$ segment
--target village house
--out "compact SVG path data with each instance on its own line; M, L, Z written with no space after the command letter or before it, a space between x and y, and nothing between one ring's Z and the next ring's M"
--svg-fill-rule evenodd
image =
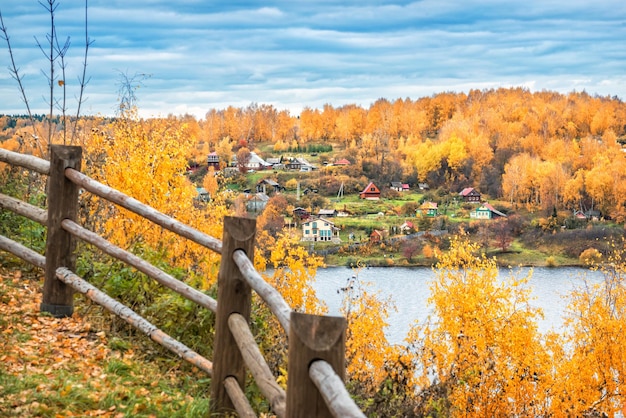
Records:
M248 170L255 171L269 169L273 166L264 160L254 152L250 152L250 160L245 165ZM232 158L232 164L235 168L237 165L237 157L235 153Z
M401 192L403 191L403 184L400 182L391 182L390 187L391 189L396 191Z
M271 165L271 166L274 170L283 169L284 169L284 164L282 164L282 157L271 157L266 159L267 163Z
M458 194L463 198L464 202L476 203L480 203L481 199L481 194L475 189L471 187L469 187L464 189Z
M285 167L287 170L308 171L312 171L317 169L317 167L310 163L304 158L294 158L285 163Z
M271 168L271 164L270 164L264 160L254 152L250 152L250 160L246 165L246 167L250 170L262 170Z
M350 161L344 158L338 160L333 163L334 166L346 166L351 165Z
M359 195L360 199L375 200L379 200L380 198L381 193L377 186L372 182L370 182L363 190Z
M326 241L341 242L339 235L339 228L335 227L334 223L327 219L318 217L312 217L302 224L302 241Z
M269 179L262 179L257 183L256 188L256 192L261 192L266 194L279 193L285 189L285 187L280 185L279 183L273 180Z
M404 234L408 234L412 233L416 231L415 225L410 221L405 221L399 228L400 232Z
M303 220L308 220L310 216L311 215L309 211L301 207L296 207L293 211L294 217L295 217L302 221Z
M391 182L390 184L390 188L393 190L400 192L405 192L410 190L410 188L408 184L407 183L397 182Z
M262 212L265 208L269 200L269 196L264 193L258 193L252 194L247 196L246 209L250 212Z
M198 201L205 202L209 202L211 199L210 193L204 188L202 187L196 187L197 194L196 198Z
M379 243L385 240L389 236L389 232L386 230L373 230L371 234L370 235L369 239L371 243Z
M421 216L432 217L436 217L438 214L438 204L434 202L425 202L417 209L417 213Z
M429 190L430 188L428 183L418 183L418 186L419 190Z
M335 217L338 215L338 211L334 209L320 209L317 214L317 216L326 218L329 217Z
M207 157L207 163L208 167L213 167L215 171L219 171L220 167L219 158L216 152L211 152Z
M577 219L582 220L586 220L587 218L583 211L579 211L581 210L577 210L575 211L573 216Z
M495 209L491 204L487 203L483 203L480 207L476 208L474 211L470 212L470 217L477 219L493 219L501 217L507 217L507 215Z

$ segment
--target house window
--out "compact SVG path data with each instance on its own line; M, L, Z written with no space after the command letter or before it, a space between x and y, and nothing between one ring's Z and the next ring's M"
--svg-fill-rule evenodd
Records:
M317 227L317 222L313 222L313 225L312 225L315 230Z
M374 192L375 190L373 186L371 189L370 187L370 192Z
M305 235L307 235L311 232L308 230L309 229L305 230Z

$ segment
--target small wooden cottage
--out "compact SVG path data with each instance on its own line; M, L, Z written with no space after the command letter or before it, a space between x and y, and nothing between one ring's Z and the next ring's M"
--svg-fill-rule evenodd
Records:
M470 212L470 217L477 219L493 219L501 217L507 217L507 215L495 209L491 204L487 203L482 203L484 204L474 210L475 211Z
M344 158L338 160L333 163L334 166L347 166L351 164L350 161Z
M375 200L379 200L380 198L381 193L379 188L372 182L370 182L363 190L358 196L362 199Z
M219 157L216 152L211 152L207 157L207 163L208 167L213 167L215 171L219 171L220 170L220 166Z
M373 230L371 234L370 235L369 239L371 243L379 243L383 241L389 237L389 232L386 230Z
M320 217L326 218L331 217L336 217L338 213L339 212L335 209L319 209L318 213L316 214Z
M296 217L300 220L308 220L311 215L309 211L301 207L297 207L293 210L293 214L295 218Z
M481 194L475 189L471 187L470 187L463 189L459 194L463 199L465 202L478 203L481 201Z
M256 186L256 192L262 192L268 194L275 193L279 193L285 189L285 187L280 185L279 183L273 180L265 178L259 181Z
M432 217L436 217L438 214L438 204L434 202L424 202L417 211L421 216Z

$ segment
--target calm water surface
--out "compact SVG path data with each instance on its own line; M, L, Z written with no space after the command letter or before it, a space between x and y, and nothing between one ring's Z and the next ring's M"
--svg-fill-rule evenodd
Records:
M429 283L436 277L431 268L372 267L363 269L358 272L358 280L370 283L369 289L380 292L381 298L390 297L398 311L391 311L386 335L391 344L401 344L406 336L410 327L416 320L423 322L432 311L432 307L426 303L430 294ZM573 289L582 286L585 278L591 282L599 282L602 278L601 273L579 268L540 268L533 268L532 276L528 284L532 288L533 305L542 308L544 312L544 319L539 322L540 330L544 332L550 330L560 331L567 303L563 296ZM331 314L338 315L344 292L340 291L355 274L354 270L344 267L332 267L318 270L314 287L320 300L324 301L328 306ZM504 278L513 273L517 278L527 274L529 268L518 268L511 271L507 269L500 269L500 277Z

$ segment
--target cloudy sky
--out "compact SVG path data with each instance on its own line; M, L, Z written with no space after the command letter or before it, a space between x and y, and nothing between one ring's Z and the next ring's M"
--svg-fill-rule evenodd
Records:
M377 99L417 98L441 92L519 86L535 91L550 90L564 93L584 90L591 94L617 96L626 101L626 0L460 0L384 1L368 0L330 1L268 0L261 2L241 0L208 1L204 0L90 0L88 11L89 51L87 72L89 77L83 114L114 115L123 78L143 80L136 94L142 116L157 116L191 114L202 118L210 108L245 107L252 103L268 104L296 115L305 107L320 108L327 103L337 107L352 103L367 107ZM47 80L42 73L49 65L36 43L45 43L50 30L50 16L37 0L1 0L0 10L32 109L41 114L47 110ZM75 113L78 77L82 70L85 41L84 2L77 0L57 0L55 18L60 43L70 36L66 73L68 109ZM16 84L6 67L11 64L5 40L0 41L0 114L22 114L26 112Z

